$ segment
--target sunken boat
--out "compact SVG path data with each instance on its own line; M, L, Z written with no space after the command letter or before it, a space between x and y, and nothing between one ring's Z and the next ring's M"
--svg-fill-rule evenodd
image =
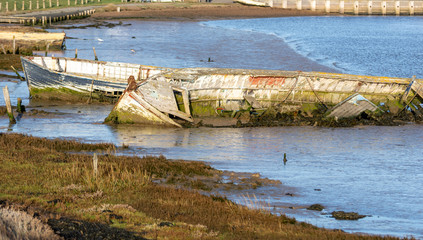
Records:
M229 69L207 68L187 68L164 71L153 76L142 82L136 83L135 78L131 77L129 85L106 120L117 123L134 123L181 127L186 122L193 122L224 117L239 122L250 121L252 117L271 111L276 114L289 113L300 113L307 116L311 116L315 110L324 107L327 115L334 118L350 117L366 111L387 111L392 114L396 114L406 107L414 109L416 112L420 112L423 93L423 79L378 77L331 73L264 70Z
M151 66L135 64L115 62L96 61L74 58L54 57L30 56L21 58L23 69L30 93L31 97L36 99L59 100L77 100L95 99L116 101L126 88L128 84L127 79L131 76L135 76L137 81L143 81L151 76L167 69Z

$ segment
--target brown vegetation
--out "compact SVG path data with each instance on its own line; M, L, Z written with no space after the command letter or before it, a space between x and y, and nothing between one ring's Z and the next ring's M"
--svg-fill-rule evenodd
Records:
M118 233L134 237L181 239L336 239L396 239L391 237L365 236L348 234L341 231L320 229L308 224L298 222L292 218L274 215L264 210L253 210L235 204L223 197L213 195L209 197L181 186L203 189L202 179L209 177L216 180L221 172L201 162L177 161L168 160L162 156L156 157L147 156L143 158L113 155L114 147L109 144L83 144L73 141L43 139L14 134L0 134L0 173L3 177L0 183L0 199L9 203L18 203L25 209L36 209L38 218L52 226L60 236L67 238L76 234L91 236L90 231L103 231L104 226L112 226L106 231L118 232L125 230L135 233ZM94 163L92 154L86 153L81 155L81 151L98 152L98 166Z

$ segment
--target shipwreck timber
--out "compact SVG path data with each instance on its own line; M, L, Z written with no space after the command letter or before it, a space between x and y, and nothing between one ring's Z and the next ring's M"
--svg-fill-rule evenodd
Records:
M114 122L148 123L163 124L163 121L157 121L139 114L133 114L143 107L127 104L129 98L138 98L152 104L151 97L155 94L157 98L169 103L168 105L194 119L213 117L226 117L249 121L252 115L259 115L272 109L275 113L299 113L310 116L317 109L323 107L328 110L355 94L360 94L360 102L363 98L376 108L365 108L365 110L375 111L382 108L390 114L398 114L406 105L417 112L421 108L420 104L422 99L422 79L417 79L378 77L328 73L261 70L198 68L191 69L175 69L163 72L151 77L144 83L140 84L133 90L127 90L111 114ZM174 121L171 125L177 126L176 122L182 118L167 109L154 108ZM155 89L154 84L162 82L161 88L174 89L179 88L185 95L175 91L169 91L160 94L159 87ZM407 104L409 100L411 104Z
M73 100L102 99L107 98L113 100L120 96L127 86L127 80L131 75L136 77L136 81L142 81L153 75L169 69L143 65L126 63L97 61L72 58L60 58L35 56L33 57L22 57L21 60L30 93L33 98L61 100Z

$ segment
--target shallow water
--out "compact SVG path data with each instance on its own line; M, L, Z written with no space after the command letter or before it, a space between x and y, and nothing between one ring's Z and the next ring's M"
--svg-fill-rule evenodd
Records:
M292 211L284 209L287 214L316 225L329 228L337 228L352 232L361 232L423 238L423 203L422 131L423 125L409 125L398 127L325 128L305 127L222 129L169 129L128 126L110 126L101 124L113 106L85 105L63 105L29 102L26 83L0 81L0 86L8 85L14 102L17 97L23 98L29 109L36 108L58 114L43 118L23 118L15 125L9 127L7 119L0 119L0 131L10 131L30 134L36 136L78 139L88 142L111 142L118 145L129 144L133 155L164 155L168 158L205 161L220 169L249 172L259 172L265 177L281 180L286 185L296 187L295 197L262 197L272 205L306 205L319 203L327 207L326 213L337 210L354 211L370 216L358 221L338 221L326 215L305 210ZM119 61L171 67L219 67L297 70L336 71L371 75L410 76L414 74L421 78L422 47L421 28L422 18L381 18L368 17L340 18L299 18L231 20L200 22L152 22L130 21L131 25L112 28L66 30L67 35L77 39L67 39L68 51L61 53L72 58L76 47L80 58L93 58L91 46L95 46L100 60ZM359 34L366 36L376 31L376 36L365 38L377 45L355 51L355 47L348 50L351 54L341 54L336 44L348 45L348 41L356 41ZM408 54L382 57L378 52L383 45L394 55L396 38L406 42L400 48ZM282 162L283 153L287 153L288 162L285 167ZM393 37L390 26L396 26L397 37ZM328 28L316 29L315 23ZM411 54L414 63L407 66ZM317 61L308 60L297 52ZM378 56L363 60L363 56ZM284 38L293 49L287 48ZM322 31L318 38L311 37ZM329 38L336 41L327 43ZM208 57L215 61L207 62ZM347 26L349 31L342 30Z

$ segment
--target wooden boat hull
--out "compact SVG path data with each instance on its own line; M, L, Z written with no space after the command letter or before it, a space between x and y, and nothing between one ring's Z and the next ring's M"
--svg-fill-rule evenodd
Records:
M21 61L30 92L30 95L35 98L48 98L46 99L68 100L68 95L73 95L79 98L95 97L93 98L106 97L116 98L120 96L127 86L127 80L130 75L137 76L137 81L142 81L149 77L162 71L162 69L156 67L124 63L94 61L68 58L40 57L22 57Z
M413 80L405 78L394 78L311 72L296 72L264 70L227 69L205 68L197 68L195 69L176 69L158 74L149 78L146 83L160 82L166 82L181 89L187 89L188 107L181 108L182 101L173 101L178 97L170 93L162 94L162 99L167 99L169 105L174 104L177 109L188 109L183 112L195 118L212 117L235 117L244 114L272 109L279 113L300 112L310 115L322 105L329 109L356 93L367 99L375 105L382 105L392 113L396 113L403 105L403 97L408 88L413 89L412 93L406 98L411 99L418 95L422 98L422 79ZM142 90L146 85L141 83L132 93L142 98L147 102L151 103L150 94ZM158 111L170 116L179 117L169 111L169 107ZM156 92L149 87L149 92L160 93L159 88ZM419 108L419 102L413 106ZM140 119L145 118L140 115Z

